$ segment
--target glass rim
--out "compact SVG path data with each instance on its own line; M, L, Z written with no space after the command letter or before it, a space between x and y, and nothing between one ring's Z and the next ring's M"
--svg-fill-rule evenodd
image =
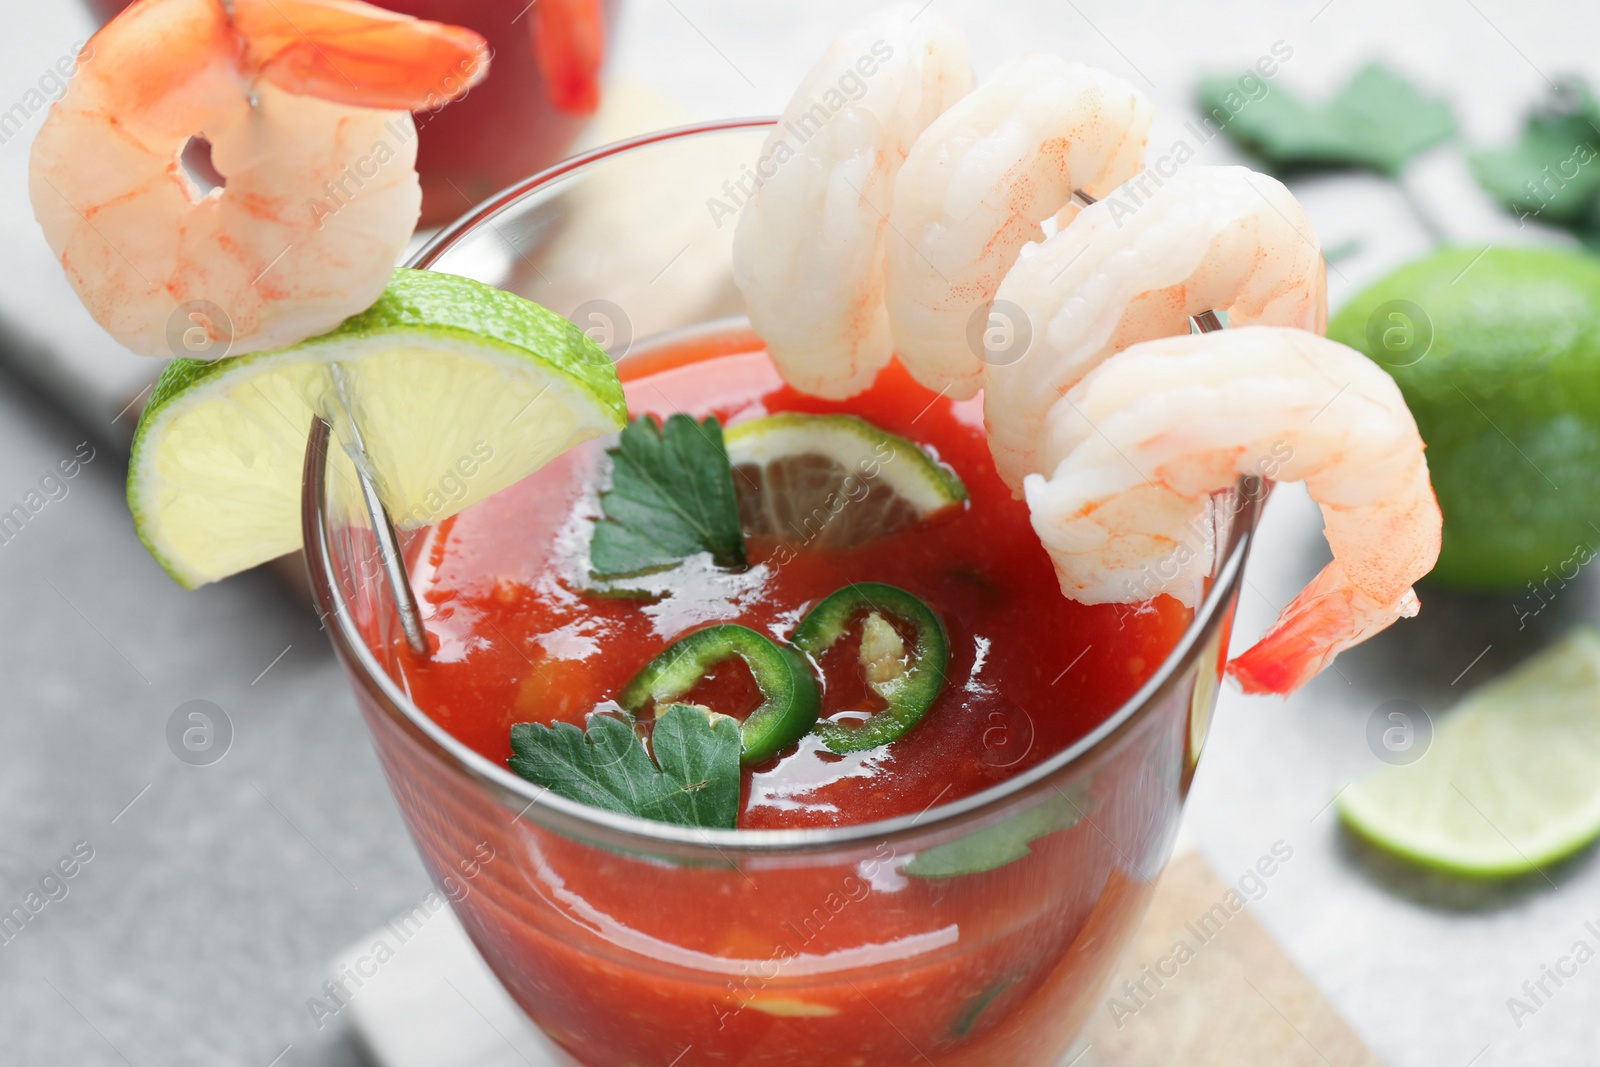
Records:
M1244 475L1232 487L1241 500L1211 584L1181 636L1148 679L1123 704L1073 744L1018 775L973 794L911 814L845 826L789 829L729 830L678 826L606 811L560 797L484 757L429 717L379 664L361 634L351 610L338 591L329 543L326 466L331 431L322 419L313 419L307 445L302 488L302 522L306 566L315 603L337 652L384 714L425 746L451 770L493 793L506 809L521 807L515 822L539 806L564 833L601 839L620 848L656 852L663 846L680 847L710 862L728 862L730 854L754 855L824 851L886 841L982 820L1013 800L1048 787L1048 780L1074 765L1088 762L1144 717L1190 667L1240 580L1265 494L1265 481ZM500 191L439 232L408 260L407 267L426 270L456 243L492 222L494 217L555 180L634 149L708 134L776 125L776 118L760 117L696 123L646 134L583 152Z

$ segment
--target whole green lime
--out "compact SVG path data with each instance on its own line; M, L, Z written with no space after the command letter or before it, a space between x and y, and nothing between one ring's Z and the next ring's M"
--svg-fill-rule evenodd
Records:
M1393 375L1418 423L1444 520L1442 550L1433 578L1472 587L1513 587L1582 564L1600 547L1600 262L1582 253L1533 248L1445 249L1401 268L1353 298L1329 324L1328 335L1367 354Z

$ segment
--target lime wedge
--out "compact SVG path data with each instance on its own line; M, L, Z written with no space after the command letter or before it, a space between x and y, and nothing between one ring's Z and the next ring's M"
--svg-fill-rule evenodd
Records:
M963 504L968 496L962 482L915 443L854 416L784 413L735 424L724 431L725 444L732 465L742 527L747 534L815 547L852 547L909 527Z
M1580 849L1600 834L1600 630L1585 626L1506 675L1473 691L1435 731L1432 746L1418 762L1382 769L1348 787L1338 801L1341 814L1350 827L1376 844L1423 864L1466 875L1489 877L1526 873Z
M305 443L313 415L334 410L332 365L339 364L348 404L365 444L380 495L398 527L411 528L438 521L517 481L580 441L621 428L627 418L622 391L609 357L572 324L536 304L465 278L400 269L376 304L329 333L286 348L209 362L177 359L163 372L137 425L130 462L128 496L137 534L162 566L181 584L192 589L301 547L300 490Z

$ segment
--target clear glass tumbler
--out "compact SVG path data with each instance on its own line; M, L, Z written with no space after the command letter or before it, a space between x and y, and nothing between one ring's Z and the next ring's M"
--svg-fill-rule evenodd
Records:
M449 892L463 927L516 1002L576 1062L594 1067L633 1065L1044 1067L1059 1062L1084 1024L1166 861L1216 697L1244 561L1263 495L1253 479L1214 499L1216 557L1208 590L1183 638L1134 698L1068 750L990 790L907 817L837 829L706 832L592 810L544 792L461 744L410 701L394 657L398 624L363 508L320 421L308 446L304 495L305 544L311 582L399 806L430 873L442 887L457 888L470 871L471 893ZM753 167L770 120L744 120L662 132L580 156L499 195L440 235L413 265L470 276L528 297L570 316L622 359L632 343L739 313L728 260L735 210L759 176Z

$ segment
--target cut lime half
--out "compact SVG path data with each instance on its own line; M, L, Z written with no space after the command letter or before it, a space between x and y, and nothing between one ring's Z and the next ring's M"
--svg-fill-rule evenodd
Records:
M734 424L723 433L739 502L741 525L747 534L809 546L852 547L904 529L965 503L967 492L959 478L913 442L854 416L783 413Z
M399 270L378 302L333 331L287 348L209 362L176 359L159 378L134 435L127 492L138 535L162 566L186 588L214 581L301 547L300 492L305 443L313 415L334 412L332 364L341 367L345 399L363 439L379 494L398 527L412 528L441 520L517 481L580 441L619 429L627 417L622 391L606 353L564 318L514 295L451 274Z
M1585 626L1504 676L1475 690L1436 729L1430 750L1416 763L1384 768L1347 788L1339 799L1340 814L1351 828L1380 846L1425 865L1472 876L1489 877L1524 874L1577 851L1600 834L1600 630Z

